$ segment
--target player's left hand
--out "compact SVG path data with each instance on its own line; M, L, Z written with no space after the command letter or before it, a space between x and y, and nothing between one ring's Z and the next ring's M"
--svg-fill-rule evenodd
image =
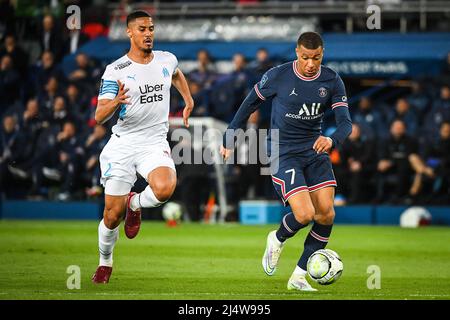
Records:
M330 151L332 147L332 142L331 138L323 136L319 136L319 137L315 142L313 146L313 148L316 152L317 154Z
M185 127L189 127L188 119L190 115L192 112L194 106L194 102L192 98L191 98L187 101L185 101L186 105L183 111L183 119Z

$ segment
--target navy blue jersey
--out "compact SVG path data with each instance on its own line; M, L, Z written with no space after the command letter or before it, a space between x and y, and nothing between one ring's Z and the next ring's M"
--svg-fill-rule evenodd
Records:
M347 98L343 81L337 73L328 67L321 66L318 73L312 77L302 76L297 70L296 65L297 61L292 61L273 68L266 72L244 101L230 124L229 129L243 128L250 114L255 111L260 103L267 99L272 98L271 129L279 129L279 148L280 156L285 154L310 152L316 139L322 134L321 127L325 110L330 107L335 113L337 129L331 137L333 141L333 147L341 143L351 133L351 122L348 110ZM232 142L224 136L224 145L229 149ZM270 138L267 145L270 147Z

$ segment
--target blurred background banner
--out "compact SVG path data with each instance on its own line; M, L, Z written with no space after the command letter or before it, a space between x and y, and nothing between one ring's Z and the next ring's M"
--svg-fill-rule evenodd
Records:
M381 77L398 76L438 76L445 66L447 54L450 50L450 33L415 33L409 34L387 33L363 33L361 34L323 34L326 48L324 64L332 68L343 76L377 76ZM237 50L247 59L252 59L261 47L270 48L271 57L281 61L295 60L295 40L275 41L270 36L268 40L235 40L231 41L217 40L201 40L176 42L157 39L155 43L159 49L172 52L182 61L195 61L197 52L207 47L210 54L218 61L230 61ZM79 50L92 57L106 62L114 60L129 49L129 40L113 41L105 37L101 37L84 46ZM74 61L73 57L67 57L67 66L70 66L70 61Z

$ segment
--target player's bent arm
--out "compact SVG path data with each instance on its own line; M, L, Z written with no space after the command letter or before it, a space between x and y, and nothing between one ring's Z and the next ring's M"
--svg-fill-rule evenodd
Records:
M194 105L194 101L189 90L188 84L184 75L178 67L174 73L172 77L172 83L177 90L179 91L182 96L185 103L185 107L183 110L183 119L185 127L189 127L188 119L193 110Z
M246 124L248 119L252 113L256 111L259 106L263 101L257 94L254 87L242 103L229 126L223 137L223 145L226 149L230 150L234 149L234 130L239 129L243 129Z
M116 111L120 104L116 99L100 99L102 100L98 100L97 106L95 114L95 120L98 124L102 124L109 120L113 115L115 111Z
M95 115L95 119L97 123L102 124L111 118L114 113L120 105L125 104L123 105L131 104L127 99L131 97L127 93L129 90L129 88L125 88L123 84L118 80L117 82L118 86L118 91L116 97L113 99L99 99L98 102L96 111Z
M189 90L189 87L186 79L184 75L178 67L172 77L172 83L177 90L179 91L185 102L186 106L190 106L193 107L193 99Z
M352 123L348 107L342 106L333 109L335 116L336 124L337 128L331 136L332 142L332 146L334 147L343 143L343 142L350 134L352 130Z

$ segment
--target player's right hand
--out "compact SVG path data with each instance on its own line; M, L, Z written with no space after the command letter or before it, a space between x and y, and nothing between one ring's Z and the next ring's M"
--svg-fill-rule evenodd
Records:
M122 84L120 80L117 80L117 82L119 86L119 90L116 96L115 100L118 106L119 105L126 104L130 105L132 103L127 100L130 96L125 94L129 91L129 87L125 89L125 84Z
M220 148L220 153L225 161L226 160L227 160L233 151L234 150L224 148L222 145Z

